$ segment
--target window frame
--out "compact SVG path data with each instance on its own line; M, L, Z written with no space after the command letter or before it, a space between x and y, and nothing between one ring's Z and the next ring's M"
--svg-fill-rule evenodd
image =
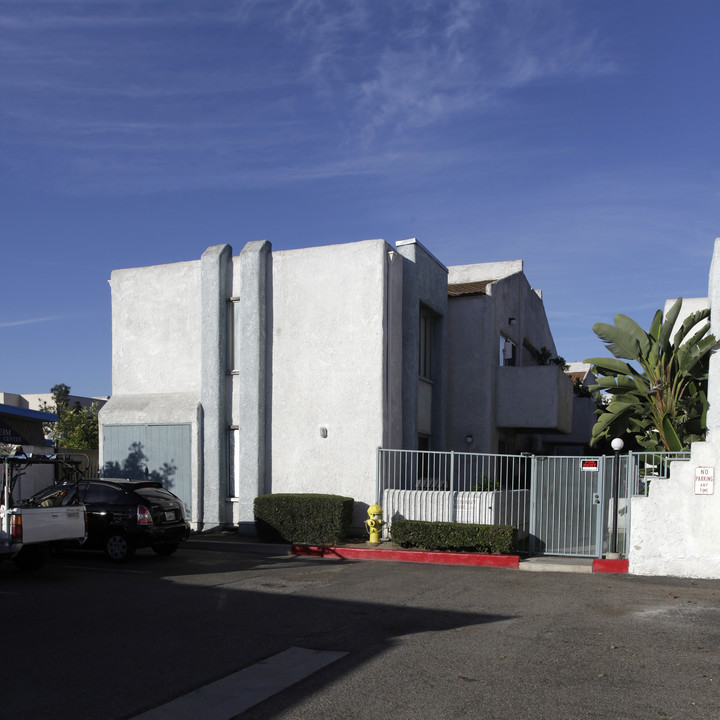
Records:
M431 311L425 307L421 305L419 315L418 368L418 374L421 379L432 382L433 376L433 357L434 331L435 317Z

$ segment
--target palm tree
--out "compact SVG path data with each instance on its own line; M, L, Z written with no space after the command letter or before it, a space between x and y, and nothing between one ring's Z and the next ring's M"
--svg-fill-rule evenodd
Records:
M604 342L614 358L591 358L585 361L593 364L598 383L589 390L600 390L612 396L610 402L598 411L598 419L592 431L591 445L602 439L632 434L639 446L651 451L680 451L688 448L691 443L704 438L706 429L708 367L710 354L715 345L715 338L710 333L709 310L696 311L686 317L672 339L671 334L682 308L682 298L678 298L664 318L661 309L656 312L649 331L645 332L634 320L622 314L615 316L614 325L596 323L592 329Z

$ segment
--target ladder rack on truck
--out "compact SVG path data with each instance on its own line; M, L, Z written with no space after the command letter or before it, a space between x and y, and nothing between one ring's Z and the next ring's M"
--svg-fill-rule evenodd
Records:
M12 559L19 568L26 569L36 568L44 564L47 549L53 545L71 541L84 542L87 532L87 518L85 508L77 498L77 493L72 494L59 490L56 497L47 498L41 505L33 504L32 499L17 501L13 498L13 491L19 478L33 465L50 465L67 469L69 463L61 457L14 455L0 457L0 559ZM81 479L80 474L75 472L75 482Z

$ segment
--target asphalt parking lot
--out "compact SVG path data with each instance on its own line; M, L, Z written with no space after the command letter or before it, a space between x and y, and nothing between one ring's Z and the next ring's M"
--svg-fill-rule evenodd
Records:
M65 553L33 575L20 573L9 563L0 566L0 601L5 622L6 672L0 718L131 719L248 668L264 668L263 662L294 649L331 654L332 662L234 716L251 719L479 718L626 718L720 718L720 582L591 574L525 573L511 570L257 555L186 547L168 559L143 550L127 565L111 566L94 553Z

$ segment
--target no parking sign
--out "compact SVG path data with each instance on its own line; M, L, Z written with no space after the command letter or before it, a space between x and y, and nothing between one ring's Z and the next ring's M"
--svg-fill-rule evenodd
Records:
M695 495L710 495L714 493L714 467L695 467Z

